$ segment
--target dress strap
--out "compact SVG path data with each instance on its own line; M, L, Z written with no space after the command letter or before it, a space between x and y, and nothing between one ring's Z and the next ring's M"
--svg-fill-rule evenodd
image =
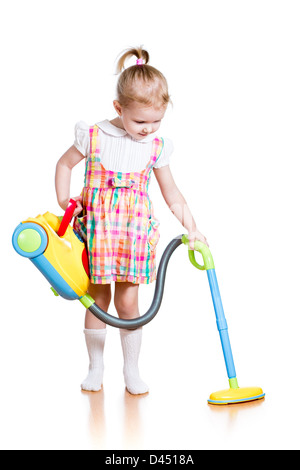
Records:
M153 141L153 143L150 161L149 162L146 168L147 169L151 170L160 157L161 154L164 146L164 142L163 138L158 138L156 137Z
M96 157L97 156L99 157L100 150L98 145L98 141L99 127L96 125L92 126L91 126L89 130L90 138L90 158L94 160Z
M90 143L90 154L87 159L86 163L85 176L85 184L84 182L85 187L90 186L88 187L93 187L94 183L96 166L96 162L100 162L100 148L98 136L99 132L99 129L97 125L89 127Z

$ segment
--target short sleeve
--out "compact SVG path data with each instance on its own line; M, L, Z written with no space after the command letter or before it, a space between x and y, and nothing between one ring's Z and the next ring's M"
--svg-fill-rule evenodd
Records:
M80 153L84 155L85 157L89 154L90 150L90 149L89 126L83 121L79 121L75 126L75 136L74 145Z
M165 166L169 165L170 161L170 157L173 152L174 149L173 144L171 140L166 138L165 140L164 138L164 145L160 156L157 162L154 166L154 168L161 168Z

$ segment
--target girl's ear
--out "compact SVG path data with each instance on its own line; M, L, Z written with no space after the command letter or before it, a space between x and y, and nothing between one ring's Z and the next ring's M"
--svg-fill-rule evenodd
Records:
M114 100L113 103L115 109L118 115L121 116L122 114L122 107L120 103L116 100Z

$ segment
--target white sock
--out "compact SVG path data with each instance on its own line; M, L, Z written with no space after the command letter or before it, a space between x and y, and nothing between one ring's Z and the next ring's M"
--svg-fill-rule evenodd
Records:
M103 362L103 353L106 335L106 328L104 329L85 329L84 331L87 348L90 362L89 367L89 371L88 375L81 385L81 389L88 391L97 391L101 390L102 386L104 365Z
M124 367L123 369L125 382L127 390L132 394L142 394L148 392L149 390L148 386L142 381L139 374L138 363L139 355L141 346L142 334L142 328L135 330L128 330L120 329L121 341L124 359Z

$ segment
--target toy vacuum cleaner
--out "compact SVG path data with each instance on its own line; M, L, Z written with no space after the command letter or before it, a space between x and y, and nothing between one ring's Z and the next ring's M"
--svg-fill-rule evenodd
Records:
M187 235L182 235L173 239L166 248L163 254L158 268L157 277L153 301L148 311L143 315L135 319L125 320L110 315L99 307L87 292L89 285L89 276L88 257L85 245L79 235L75 232L70 224L77 203L71 199L63 217L58 217L48 212L35 218L30 218L18 225L13 234L12 242L14 248L18 254L29 259L36 266L49 282L54 293L68 300L78 300L99 319L107 324L117 328L136 329L150 322L156 315L162 302L167 266L170 258L176 248L183 244L188 245L189 241ZM197 241L194 249L202 254L204 265L199 265L196 260L194 251L189 250L189 259L196 268L206 271L209 283L224 357L229 381L229 389L216 392L211 394L208 400L208 404L223 405L246 402L262 399L266 396L260 387L240 388L238 385L228 331L216 275L214 263L210 250L205 244Z

